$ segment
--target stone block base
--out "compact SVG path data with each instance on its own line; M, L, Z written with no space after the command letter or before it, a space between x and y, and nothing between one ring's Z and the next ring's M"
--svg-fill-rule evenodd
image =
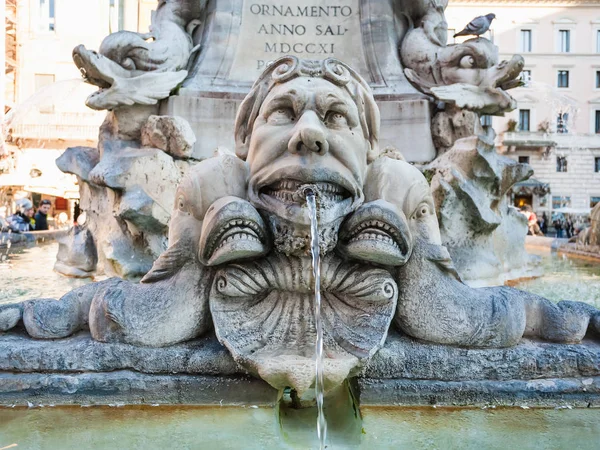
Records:
M247 376L212 376L169 374L155 375L123 370L114 372L82 373L63 374L59 373L46 374L40 373L0 373L0 405L8 406L17 405L41 406L54 405L155 405L160 404L183 405L248 405L275 406L279 393L266 383L261 380Z
M249 376L232 359L226 350L211 336L165 348L141 348L123 344L105 344L93 341L88 333L83 332L63 340L35 340L20 332L0 333L0 405L102 404L275 405L279 393L263 381ZM600 342L588 338L580 345L564 345L524 340L516 347L504 349L470 349L422 343L392 332L383 347L355 380L362 406L376 405L523 406L600 406Z
M358 378L361 406L388 406L392 405L413 406L423 406L430 405L465 407L503 406L508 407L600 407L600 377L585 378L495 381L491 380L477 381L456 381L389 379L380 379Z
M558 249L558 253L567 255L567 256L596 262L600 261L600 246L591 246L581 245L574 243L566 243L568 244L561 245Z

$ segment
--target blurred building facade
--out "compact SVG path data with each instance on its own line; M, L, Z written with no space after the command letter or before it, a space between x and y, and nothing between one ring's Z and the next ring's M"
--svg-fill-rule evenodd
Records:
M451 1L446 13L449 26L449 42L455 42L451 35L462 29L473 17L493 12L497 16L488 35L500 49L500 59L508 59L517 52L525 57L523 80L527 84L510 92L518 101L518 108L504 117L483 118L484 123L491 122L497 134L497 144L501 152L517 161L530 163L534 170L534 180L513 187L513 199L517 207L529 203L538 214L569 208L574 212L586 212L600 200L600 0L573 0L551 1L541 0L519 1L511 0L483 1L469 0Z
M475 16L494 12L497 18L487 36L499 46L501 58L507 59L517 52L525 56L524 87L511 91L518 101L518 109L503 117L489 118L498 135L497 142L501 152L514 159L529 163L535 170L534 181L516 186L513 192L515 204L531 204L537 212L549 212L564 207L585 211L600 200L600 0L524 1L497 0L493 1L464 0L451 1L446 12L450 37ZM109 33L123 29L146 32L150 23L151 10L156 8L157 0L5 0L5 75L3 83L4 98L1 110L6 113L5 145L0 150L0 214L9 212L13 201L20 196L77 198L73 177L62 174L54 165L55 158L68 147L76 145L95 146L99 127L105 113L91 111L84 104L85 97L96 88L83 84L71 57L72 48L79 44L96 49Z
M150 11L156 8L157 0L5 0L5 76L3 82L4 141L0 153L0 215L6 215L12 212L15 200L26 196L38 203L43 197L53 200L53 214L64 211L70 214L78 195L75 177L61 173L53 162L66 148L77 145L96 146L99 127L106 112L96 112L86 107L84 101L96 88L85 84L72 60L72 49L81 43L96 50L108 34L122 29L147 32L150 21Z

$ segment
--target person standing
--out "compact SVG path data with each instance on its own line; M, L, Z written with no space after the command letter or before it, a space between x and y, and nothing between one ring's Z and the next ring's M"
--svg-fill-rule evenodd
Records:
M565 230L567 238L569 238L569 240L572 236L572 230L573 226L570 217L567 217L565 224Z
M34 218L35 220L35 230L37 231L44 230L48 230L47 215L50 210L51 206L51 201L46 199L45 199L40 202L37 213L36 213Z
M545 212L544 212L542 216L542 221L541 230L544 235L546 235L548 232L548 217Z
M17 213L8 217L6 221L9 228L14 232L19 233L31 231L34 231L35 227L35 223L33 219L34 211L32 202L28 199L21 199L16 203L19 209Z
M560 219L556 218L558 219L555 219L553 224L556 231L556 237L558 238L562 238L562 225Z

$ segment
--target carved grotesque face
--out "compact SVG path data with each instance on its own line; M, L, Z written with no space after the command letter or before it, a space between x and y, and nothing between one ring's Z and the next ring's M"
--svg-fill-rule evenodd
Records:
M299 77L274 87L263 102L253 128L247 160L250 166L249 199L254 206L268 214L276 235L287 234L289 239L283 246L286 253L306 250L305 243L310 223L308 212L302 191L310 185L317 194L319 225L329 248L334 246L339 224L344 217L356 209L364 201L362 188L367 165L367 154L370 147L361 127L358 108L347 91L321 78Z

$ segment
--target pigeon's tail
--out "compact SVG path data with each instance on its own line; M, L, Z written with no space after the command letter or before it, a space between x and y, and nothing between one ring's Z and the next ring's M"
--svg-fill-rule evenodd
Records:
M468 30L465 29L453 35L454 39L455 38L459 36L467 36L471 34Z

